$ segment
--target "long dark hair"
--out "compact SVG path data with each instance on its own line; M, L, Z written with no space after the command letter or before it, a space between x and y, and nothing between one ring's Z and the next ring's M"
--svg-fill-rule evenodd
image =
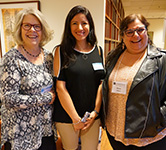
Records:
M90 11L86 8L80 5L73 7L69 12L66 18L65 24L64 31L62 38L62 40L60 46L61 51L63 55L63 67L67 67L71 61L74 61L76 59L74 53L73 48L75 47L76 41L75 37L73 36L71 32L70 23L74 16L75 16L80 13L84 14L86 17L89 23L90 27L89 35L87 37L87 42L91 44L93 46L97 43L97 39L95 33L95 29L94 24Z
M137 19L141 21L145 26L145 27L148 31L148 26L150 25L149 23L143 15L139 14L131 14L129 15L122 20L120 24L120 36L122 37L124 36L124 32L128 27L129 24L133 22ZM123 38L121 41L114 50L110 51L110 53L108 53L106 60L106 66L109 65L110 60L117 54L125 50L126 48L125 43L124 45ZM149 37L148 42L151 46L152 42Z

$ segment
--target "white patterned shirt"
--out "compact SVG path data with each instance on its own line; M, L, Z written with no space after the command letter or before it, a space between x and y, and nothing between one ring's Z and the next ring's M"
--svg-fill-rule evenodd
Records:
M0 93L2 102L1 113L2 124L1 131L1 138L2 146L6 141L11 142L12 150L34 150L38 149L41 145L42 137L47 136L52 136L52 105L48 104L51 102L52 98L51 94L47 91L42 93L41 90L45 87L53 85L52 72L53 69L52 64L52 57L43 48L44 56L44 62L40 65L36 65L27 60L18 50L14 48L5 54L2 60L2 64L0 67Z

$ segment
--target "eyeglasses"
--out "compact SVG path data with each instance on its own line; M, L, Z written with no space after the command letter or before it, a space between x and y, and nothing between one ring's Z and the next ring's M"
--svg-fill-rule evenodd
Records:
M34 24L26 23L22 23L22 26L24 30L29 31L32 27L36 30L34 31L41 31L42 27L40 24Z
M143 27L139 27L141 28L133 29L126 30L123 32L127 35L126 36L130 37L134 36L135 32L136 31L138 35L139 35L143 34L146 30L147 29Z

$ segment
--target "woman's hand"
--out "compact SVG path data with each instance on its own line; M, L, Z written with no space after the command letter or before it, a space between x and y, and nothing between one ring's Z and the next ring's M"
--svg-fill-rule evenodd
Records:
M81 118L80 117L77 121L73 121L73 124L75 131L81 130L83 127L84 129L85 123L81 122Z
M90 114L90 115L87 119L87 120L84 124L84 128L83 126L82 130L86 130L87 129L94 123L95 119L97 116L96 112L94 111L93 110Z
M55 99L56 95L53 89L49 92L51 94L52 98L51 102L48 104L53 104L53 103Z

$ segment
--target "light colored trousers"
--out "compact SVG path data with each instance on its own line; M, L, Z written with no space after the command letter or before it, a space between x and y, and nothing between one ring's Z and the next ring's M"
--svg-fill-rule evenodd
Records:
M69 123L57 123L55 124L58 131L60 135L62 141L63 147L66 150L76 150L78 147L78 141L80 136L81 142L81 150L97 150L97 148L99 140L99 133L100 119L96 119L98 120L95 120L92 126L86 130L82 131L83 130L77 131L75 131L73 125Z

